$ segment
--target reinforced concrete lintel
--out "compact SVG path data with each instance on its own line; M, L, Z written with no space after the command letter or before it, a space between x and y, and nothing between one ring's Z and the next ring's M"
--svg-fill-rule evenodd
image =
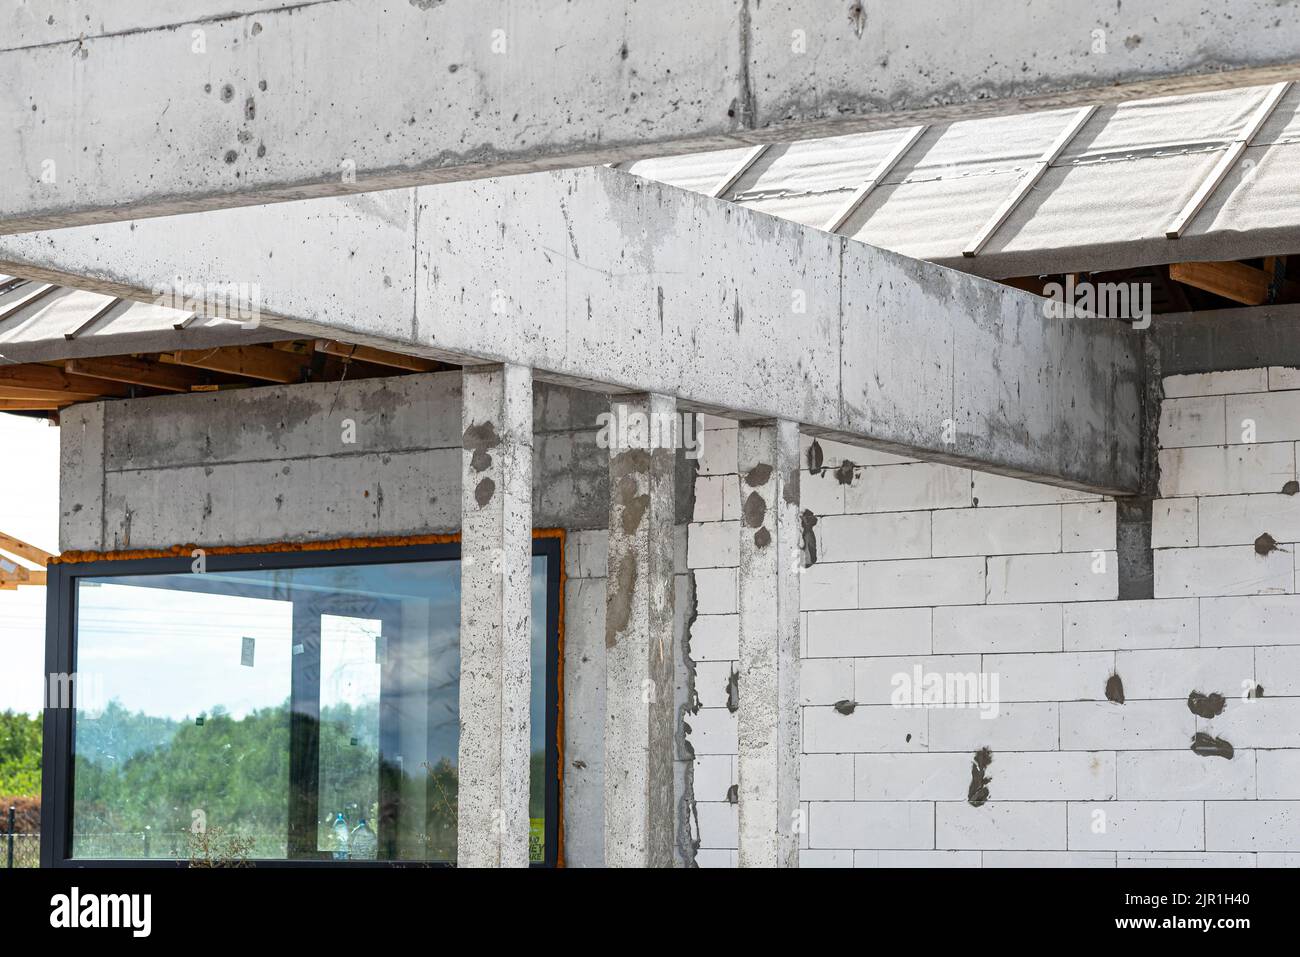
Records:
M1108 11L1104 25L1090 6L1069 0L1037 0L1029 17L1020 0L995 0L936 12L934 4L859 4L820 8L739 0L666 0L653 4L600 0L508 5L489 15L477 5L415 1L376 8L370 0L189 0L183 14L156 0L82 0L74 17L63 0L31 0L7 18L0 39L0 89L14 92L0 149L0 233L579 166L915 123L907 114L931 108L927 116L985 114L1182 90L1223 81L1221 71L1260 70L1300 59L1300 27L1262 3L1207 8L1170 0L1133 0ZM1007 50L1034 50L1035 71ZM940 50L945 69L931 69Z
M263 320L290 333L356 341L465 364L506 362L531 367L536 378L617 392L650 392L674 396L681 407L748 418L786 417L808 432L865 446L1106 494L1130 494L1138 488L1142 367L1138 333L1112 320L1050 318L1037 296L700 195L600 167L4 237L0 237L0 269L131 298L151 299L172 282L254 290Z

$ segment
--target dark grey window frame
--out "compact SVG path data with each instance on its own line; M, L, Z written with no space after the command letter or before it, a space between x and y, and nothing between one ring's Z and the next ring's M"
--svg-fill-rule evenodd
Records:
M71 859L72 797L75 752L73 710L48 700L44 711L43 734L41 834L41 866L83 868L115 867L146 868L185 866L187 862L163 859ZM75 636L77 580L87 577L192 573L190 556L53 563L47 571L46 688L51 675L75 675ZM533 557L546 557L546 726L545 845L544 860L533 867L556 867L559 855L561 803L558 738L562 705L560 698L560 631L563 546L560 537L533 536ZM206 571L212 572L460 560L460 542L442 542L429 544L328 548L307 551L210 553L206 558ZM258 868L301 867L353 868L376 867L452 867L444 862L370 862L318 860L257 860L253 862Z

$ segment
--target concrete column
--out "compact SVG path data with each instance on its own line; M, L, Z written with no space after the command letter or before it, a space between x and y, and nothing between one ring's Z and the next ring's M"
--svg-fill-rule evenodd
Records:
M615 399L610 435L610 503L606 611L606 696L604 785L605 864L612 867L669 867L672 863L673 831L673 780L674 472L675 446L679 432L675 398L652 394Z
M527 866L529 829L532 470L532 371L527 367L512 364L466 368L463 376L462 533L458 864L465 867Z
M799 756L799 545L799 425L782 419L740 424L738 436L738 464L742 513L739 547L738 591L739 613L738 739L739 862L742 867L798 867Z

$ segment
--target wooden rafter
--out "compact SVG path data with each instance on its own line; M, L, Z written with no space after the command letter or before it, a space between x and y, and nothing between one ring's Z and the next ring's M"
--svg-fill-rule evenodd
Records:
M50 553L6 533L0 531L0 551L4 551L42 567L46 566L55 556Z
M1286 281L1274 290L1275 276L1270 272L1238 262L1184 262L1169 264L1170 279L1245 305L1262 305L1269 302L1272 294L1283 300L1293 300L1300 296L1300 283Z
M33 389L59 393L68 393L101 396L123 397L129 395L131 390L128 386L100 379L68 374L58 367L38 364L23 364L10 366L0 366L0 392L8 392L10 388Z
M285 384L303 381L303 369L308 364L303 358L286 351L263 346L230 346L203 350L186 350L160 355L160 361L167 363Z
M21 585L46 585L46 576L45 566L55 557L50 553L0 531L0 553L7 553L40 566L37 570L29 569L7 559L4 554L0 554L0 589L12 590Z
M447 368L446 364L437 361L389 351L368 346L327 340L317 340L316 345L317 351L337 357L410 372L432 372Z
M168 392L189 392L194 385L202 384L205 379L183 369L125 356L119 357L68 360L63 367L65 371L71 374L150 388Z

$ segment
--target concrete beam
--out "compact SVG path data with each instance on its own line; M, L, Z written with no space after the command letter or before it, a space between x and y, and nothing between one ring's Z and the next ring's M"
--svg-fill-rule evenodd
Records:
M620 400L616 414L631 425L626 435L613 435L610 442L610 511L606 597L606 698L604 772L605 865L612 867L671 867L673 846L674 716L674 501L675 451L658 443L647 426L676 419L676 406L671 396L643 395Z
M741 867L798 867L799 762L800 574L804 565L799 545L800 514L799 493L800 457L799 429L795 423L782 420L740 424L737 442L742 515L739 538L738 598L739 618L738 741L739 859Z
M134 298L153 299L154 287L174 283L239 283L257 291L264 321L296 333L355 341L461 362L508 362L531 366L539 378L608 391L663 393L695 411L790 419L810 433L894 452L1097 492L1123 494L1137 488L1141 381L1140 334L1115 321L1049 318L1040 297L697 194L601 168L595 168L0 238L0 269Z
M1134 0L1108 7L1105 16L1074 0L987 0L979 4L867 2L832 6L744 0L663 0L655 4L593 0L498 6L417 1L376 6L371 0L195 0L184 6L147 0L30 0L0 18L0 88L13 91L0 142L0 233L551 169L849 131L911 120L898 114L937 106L1005 113L1055 103L1080 91L1112 99L1128 83L1142 96L1170 77L1263 67L1300 60L1300 22L1276 15L1276 0L1242 0L1205 9L1175 0Z
M464 867L528 867L529 861L531 574L533 398L531 370L508 364L471 370L464 374L463 395L460 726L458 769L458 865Z

